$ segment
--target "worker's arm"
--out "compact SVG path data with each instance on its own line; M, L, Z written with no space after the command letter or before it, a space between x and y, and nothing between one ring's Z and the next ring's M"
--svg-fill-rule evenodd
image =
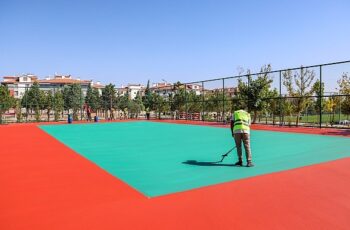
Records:
M233 137L234 135L233 131L234 123L234 119L231 119L230 123L231 129L231 133Z

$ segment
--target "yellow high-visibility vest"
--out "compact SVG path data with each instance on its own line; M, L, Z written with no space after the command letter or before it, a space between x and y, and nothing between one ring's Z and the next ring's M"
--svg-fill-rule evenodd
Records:
M234 125L233 129L234 131L239 130L245 130L249 131L250 129L249 125L250 123L250 114L247 112L243 110L239 110L234 112Z

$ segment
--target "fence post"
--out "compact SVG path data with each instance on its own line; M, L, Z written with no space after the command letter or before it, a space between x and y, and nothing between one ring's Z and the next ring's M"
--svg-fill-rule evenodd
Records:
M247 73L247 76L248 80L247 78L248 87L247 85L248 89L248 93L250 89L250 75L251 77L250 73L250 71L248 75ZM247 109L250 114L249 103L250 100L248 96L247 101Z
M204 98L205 100L204 95L204 83L202 80L202 120L204 123L204 105L205 107Z
M81 104L80 108L80 112L81 122L83 119L83 113L82 115L83 111L83 107L82 96L83 91L82 90L82 86L81 88L80 91L81 89L80 96L80 106Z
M222 118L222 122L226 121L225 120L225 79L224 78L222 79L223 85L223 97L222 95L223 107Z
M282 92L281 94L282 86L282 71L279 71L279 112L280 110L279 115L279 125L282 126Z
M28 96L28 89L29 88L25 87L25 97L26 111L26 122L28 122L28 100L27 102Z
M183 85L185 86L185 109L186 111L185 112L186 120L188 120L188 109L187 105L188 107L187 102L187 84Z
M322 65L320 65L320 70L319 68L320 74L320 82L319 93L320 97L319 104L319 112L320 118L319 123L320 121L319 128L322 128L322 97L323 99L322 90Z

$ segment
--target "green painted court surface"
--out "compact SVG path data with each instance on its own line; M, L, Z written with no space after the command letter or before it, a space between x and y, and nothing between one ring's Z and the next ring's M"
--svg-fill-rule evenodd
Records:
M153 197L244 178L275 172L296 168L346 157L350 157L350 138L304 134L261 131L251 131L251 142L253 161L256 166L252 168L242 167L234 167L233 163L237 161L236 152L232 152L221 164L212 163L221 159L222 155L235 145L229 129L203 126L161 123L141 121L139 122L104 123L63 125L43 125L39 127L87 159L93 162L106 171L122 180L148 197Z

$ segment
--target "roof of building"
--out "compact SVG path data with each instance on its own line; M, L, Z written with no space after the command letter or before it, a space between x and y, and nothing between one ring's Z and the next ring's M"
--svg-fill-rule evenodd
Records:
M100 84L93 84L92 87L95 88L100 89L105 88L105 86Z
M37 81L39 84L42 83L61 84L71 84L75 83L84 84L90 84L91 82L91 80L82 80L72 79L66 78L68 79L54 78L56 79L43 80L39 80Z

